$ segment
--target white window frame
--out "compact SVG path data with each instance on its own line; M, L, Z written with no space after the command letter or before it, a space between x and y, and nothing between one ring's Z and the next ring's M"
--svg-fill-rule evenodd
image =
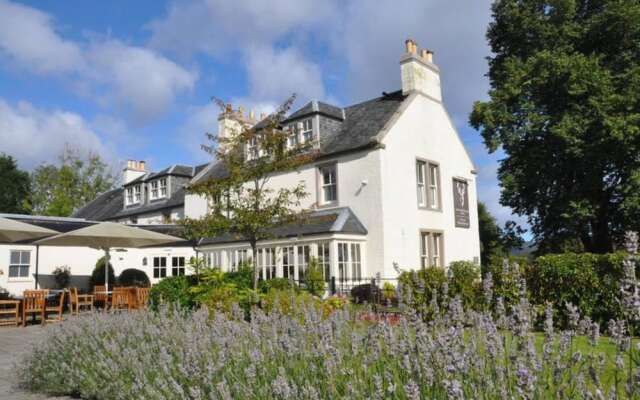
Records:
M258 147L258 143L257 139L254 135L248 141L246 145L246 158L248 161L258 159L260 155L260 151Z
M160 178L159 181L159 198L166 198L168 193L168 180L165 176L165 178Z
M136 185L133 187L134 191L134 204L139 204L142 200L142 194L141 185Z
M441 200L440 167L438 163L423 159L418 158L416 161L416 175L417 199L418 207L421 208L430 210L441 211Z
M184 276L186 271L186 257L184 256L173 256L171 257L172 263L171 267L172 269L172 276Z
M301 138L301 143L307 143L312 142L314 141L313 124L313 118L308 118L302 121Z
M322 270L325 281L328 282L331 276L331 241L325 241L323 242L318 242L316 255L319 265Z
M159 184L157 180L155 180L150 183L151 190L150 191L150 196L152 200L155 199L157 199L159 196L159 190L158 188Z
M320 206L334 205L338 203L339 196L338 189L338 172L337 163L327 164L318 166L318 187L319 197L318 202ZM325 170L333 170L333 180L325 181ZM333 187L334 199L327 199L327 193L330 193L332 187ZM329 173L330 178L332 173Z
M420 232L420 263L422 268L433 267L433 266L440 267L444 267L443 258L444 234L440 231L424 230Z
M291 245L281 247L282 257L282 274L283 278L294 280L295 278L296 251L295 246Z
M29 278L29 274L31 262L31 250L24 250L17 249L9 251L8 279L13 281L18 280L24 280ZM13 258L14 253L18 255L18 259L14 261ZM12 274L12 270L16 271L16 267L18 272L17 274ZM23 272L26 268L26 274L23 274ZM25 253L27 256L25 261Z
M153 276L156 279L161 279L167 277L167 257L163 255L161 256L153 256L152 260ZM158 261L156 264L156 260Z
M338 281L347 281L349 278L349 268L350 264L349 249L349 242L338 242L337 245L338 250L337 257L337 267Z
M303 244L297 245L296 254L296 272L297 274L296 279L300 281L304 281L311 257L311 248L310 244Z
M126 190L126 203L127 205L134 204L134 191L133 187L127 187Z

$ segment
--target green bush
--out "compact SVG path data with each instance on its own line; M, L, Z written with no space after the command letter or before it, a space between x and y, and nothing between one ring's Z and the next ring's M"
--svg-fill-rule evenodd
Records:
M443 297L444 289L447 278L444 269L439 267L427 267L417 271L403 272L399 277L399 282L401 286L401 291L402 301L409 306L412 307L422 314L424 318L428 319L432 317L434 312L430 303L434 295L440 303Z
M293 289L298 290L297 286L293 282L286 278L272 278L274 279L264 280L259 283L259 291L262 293L268 293L271 289L282 290L288 290Z
M90 279L90 285L92 288L97 285L105 285L105 257L101 257L97 262ZM116 279L112 265L110 262L108 270L108 280L111 287L116 283Z
M622 261L624 257L623 253L606 254L602 255L587 253L565 253L538 257L533 266L526 271L531 300L533 305L544 305L547 301L552 304L561 321L565 320L565 313L566 303L571 303L579 308L583 316L587 316L604 326L610 318L622 318L622 310L618 299L620 280L622 276Z
M365 303L372 304L379 304L382 302L383 298L382 290L375 284L368 283L366 284L358 285L352 288L350 292L351 298L354 303L359 304Z
M285 290L272 289L260 296L260 307L268 314L275 310L285 315L291 315L302 316L302 314L296 313L305 307L313 307L320 312L320 308L322 304L320 300L305 291Z
M53 271L54 278L58 289L62 289L67 288L70 282L71 277L70 268L67 266L58 266Z
M450 264L448 272L449 276L449 290L451 296L459 296L462 301L465 308L479 310L480 306L479 302L480 298L480 270L479 266L471 262L465 261L457 261Z
M141 270L133 268L129 268L122 271L122 272L118 278L118 283L122 286L147 287L151 286L149 278L145 272Z
M253 288L253 284L254 272L252 264L244 264L244 263L239 266L237 270L223 273L223 278L224 282L234 284L238 288L247 288L245 289Z
M189 308L193 307L196 304L194 295L190 289L195 286L195 276L176 276L174 277L168 277L163 279L152 287L150 293L150 299L152 306L157 309L158 305L163 303L170 304L177 304L182 307Z
M318 261L315 257L310 260L308 268L306 272L305 281L305 289L310 293L315 296L323 296L325 289L325 284L322 267L319 265Z

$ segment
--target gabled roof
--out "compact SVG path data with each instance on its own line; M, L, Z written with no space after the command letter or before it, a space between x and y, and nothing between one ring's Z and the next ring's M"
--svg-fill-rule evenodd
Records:
M331 234L340 233L345 234L366 235L368 231L349 207L337 208L317 211L313 212L301 222L282 225L275 228L270 232L270 236L275 239L323 234ZM199 241L200 246L239 242L247 241L241 236L225 234L212 238L204 238Z
M319 156L326 157L341 153L360 150L378 145L377 136L392 118L408 96L403 95L401 90L391 93L387 93L380 97L346 107L342 109L322 102L310 102L290 115L283 123L311 114L315 112L324 115L334 114L338 126L334 129L320 131L320 143ZM213 161L205 170L193 179L192 183L200 182L213 178L222 178L227 172L221 162ZM327 112L319 112L323 109ZM338 109L340 117L338 119Z
M140 183L147 182L151 180L170 175L183 177L192 178L209 164L202 164L194 167L185 165L175 164L162 170L157 172L149 172L131 181L124 185L125 187Z
M117 188L101 194L95 199L84 206L73 214L74 217L100 221L109 219L122 210L124 202L124 188Z

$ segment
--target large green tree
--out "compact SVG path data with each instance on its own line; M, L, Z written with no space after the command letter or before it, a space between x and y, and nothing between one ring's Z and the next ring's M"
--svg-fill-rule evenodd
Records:
M274 188L268 184L274 174L294 169L311 161L316 153L306 144L291 145L288 141L292 134L290 130L284 129L281 123L286 116L294 99L293 95L272 114L254 126L246 122L241 113L232 110L230 105L217 101L225 118L233 122L223 135L208 135L211 143L202 147L219 161L225 170L224 174L196 184L188 188L189 192L201 195L208 199L212 206L209 213L199 219L185 219L184 223L187 229L187 234L192 237L213 237L223 234L230 234L248 241L252 250L252 260L257 260L257 245L260 240L269 239L272 235L272 229L280 225L303 220L306 214L300 207L302 200L308 195L303 182L291 187ZM254 289L257 288L259 272L254 261Z
M43 164L36 168L32 174L32 186L31 205L33 214L56 216L68 216L101 193L112 188L114 184L114 178L108 165L103 161L99 155L91 153L84 155L78 150L66 148L59 158L59 163L55 165L51 164Z
M20 170L14 158L8 155L0 154L0 212L5 213L28 213L28 199L30 188L30 181L28 172Z
M502 189L501 203L512 208L517 214L527 216L533 233L543 249L554 251L576 242L589 252L610 252L626 229L640 229L640 2L636 0L497 0L493 6L493 17L487 35L493 54L489 58L490 100L475 103L470 119L471 125L480 130L486 145L491 152L502 149L506 156L500 163L498 175Z
M479 233L481 248L481 265L483 270L494 260L499 257L507 257L512 249L521 249L524 243L522 235L525 231L513 221L509 221L505 222L504 227L500 227L493 215L492 216L483 202L478 202L478 209Z

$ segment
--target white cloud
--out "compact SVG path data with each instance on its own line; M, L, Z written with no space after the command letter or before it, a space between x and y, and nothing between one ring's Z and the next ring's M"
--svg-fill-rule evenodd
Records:
M116 40L105 38L98 38L84 44L63 39L56 31L50 16L36 9L2 0L0 0L0 56L5 55L14 65L42 74L52 74L56 76L72 77L71 84L76 90L83 92L87 98L96 99L101 106L109 106L114 105L131 119L137 122L145 122L158 116L167 109L178 95L193 88L197 75L151 49L129 45Z
M55 73L75 71L82 66L83 62L81 52L77 45L60 37L54 29L50 16L36 9L2 0L0 0L0 55L4 55L38 73Z
M294 48L289 48L278 50L271 47L257 47L250 50L245 57L250 87L250 95L254 102L269 100L283 101L294 92L304 98L324 98L325 94L322 79L322 74L319 66L304 59L301 53Z
M180 92L193 89L197 74L188 71L171 61L148 49L130 46L114 40L110 40L97 43L91 46L86 55L90 69L89 73L95 82L109 86L108 96L112 96L122 110L132 107L130 115L141 121L148 120L160 114L170 106L173 100Z
M117 162L111 147L103 142L87 121L80 115L70 112L58 110L45 110L37 108L26 102L20 102L13 105L0 98L0 152L15 156L21 168L31 169L43 162L54 163L67 145L80 150L85 153L90 152L100 154L103 159L112 164Z

